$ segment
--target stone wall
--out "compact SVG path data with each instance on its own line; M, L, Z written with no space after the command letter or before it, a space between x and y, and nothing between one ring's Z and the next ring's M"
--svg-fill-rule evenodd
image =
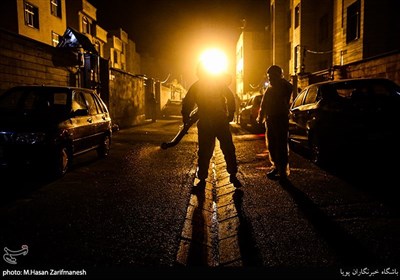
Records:
M114 123L118 124L120 128L125 128L145 122L145 82L143 77L133 75L118 69L110 68L109 91L109 110Z
M335 66L329 70L321 71L318 73L309 73L298 76L298 87L303 88L310 84L321 81L333 79L336 80L352 78L367 78L378 77L390 79L400 85L400 51L398 51L367 59L351 63L343 66Z
M380 77L387 78L394 81L400 85L400 52L390 54L378 57L379 58L370 59L355 63L350 64L345 66L345 72L347 78L357 78Z

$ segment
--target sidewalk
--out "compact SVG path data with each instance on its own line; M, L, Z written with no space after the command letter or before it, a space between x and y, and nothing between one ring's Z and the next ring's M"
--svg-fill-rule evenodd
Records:
M211 267L242 267L245 261L241 253L243 250L243 242L239 238L239 233L243 228L244 224L240 215L241 199L243 193L240 189L240 183L235 183L236 187L230 181L230 176L226 169L226 164L221 150L217 144L210 164L209 175L204 186L199 185L199 180L196 178L194 182L184 225L181 236L181 240L176 262L180 265L186 266L199 265Z

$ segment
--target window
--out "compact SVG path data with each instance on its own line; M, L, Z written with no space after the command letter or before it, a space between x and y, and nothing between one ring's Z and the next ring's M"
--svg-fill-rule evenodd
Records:
M298 95L293 104L292 108L295 108L303 104L302 103L302 102L307 91L307 89L304 90Z
M319 26L318 38L320 43L321 43L328 39L329 35L329 25L328 14L324 14L319 20Z
M305 98L305 102L303 103L306 104L315 103L317 97L317 93L318 91L317 87L310 87L307 94Z
M73 99L72 106L73 111L76 111L80 109L87 109L86 101L85 100L80 92L75 92Z
M50 6L51 14L59 18L63 17L62 16L62 12L61 7L62 9L61 0L50 0Z
M33 28L39 29L39 12L38 8L27 2L24 2L24 15L25 25L29 26Z
M360 33L360 1L358 0L356 2L351 5L347 8L347 17L346 36L346 43L359 39Z
M295 8L294 22L295 26L293 27L297 28L299 26L300 22L300 4L298 4Z
M98 110L95 102L93 98L92 94L88 93L84 92L86 93L83 93L88 105L89 113L90 115L94 115L98 114Z
M93 99L94 97L96 103L99 108L101 113L108 113L107 107L105 105L100 98L97 97L99 96L93 96Z
M300 45L297 45L294 49L294 72L297 73L299 69L300 53Z
M100 44L97 40L94 45L96 50L100 55L101 53Z
M115 49L113 52L114 60L114 64L118 64L118 53Z
M52 39L52 44L55 48L58 45L61 35L58 34L52 31L51 33Z
M83 16L82 21L82 32L84 33L91 34L91 23L88 19L87 17Z

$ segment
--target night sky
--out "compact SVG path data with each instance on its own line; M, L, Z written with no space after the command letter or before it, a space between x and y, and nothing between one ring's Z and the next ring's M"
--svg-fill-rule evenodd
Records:
M162 60L165 64L169 64L171 69L167 70L174 75L181 75L189 71L188 67L192 67L200 52L207 47L219 47L227 52L232 64L234 64L234 52L237 40L241 30L242 19L246 19L246 27L264 30L268 24L269 0L89 0L97 9L97 20L99 25L107 30L115 29L120 27L128 33L129 38L135 42L137 50L141 55L148 54Z

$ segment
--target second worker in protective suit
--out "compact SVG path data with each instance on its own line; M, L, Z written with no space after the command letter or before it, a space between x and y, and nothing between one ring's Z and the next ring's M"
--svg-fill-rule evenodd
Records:
M262 99L260 109L257 120L261 125L265 119L266 127L266 137L269 154L269 159L272 166L271 170L267 173L267 177L273 179L280 179L285 180L290 173L288 149L288 134L289 122L288 118L290 102L293 88L291 83L284 79L283 71L282 68L276 65L271 65L267 71L267 76L269 80L269 85L265 91Z
M233 143L229 122L233 121L235 110L235 100L234 95L227 85L226 79L221 75L217 76L209 74L200 62L197 68L197 74L198 80L192 84L182 102L182 110L183 122L186 122L191 112L197 104L198 110L199 120L197 124L198 130L198 164L196 176L200 181L204 183L208 176L209 165L215 146L215 139L219 140L221 149L225 157L227 171L230 175L231 182L237 180L236 175L238 170L237 165L235 147Z

